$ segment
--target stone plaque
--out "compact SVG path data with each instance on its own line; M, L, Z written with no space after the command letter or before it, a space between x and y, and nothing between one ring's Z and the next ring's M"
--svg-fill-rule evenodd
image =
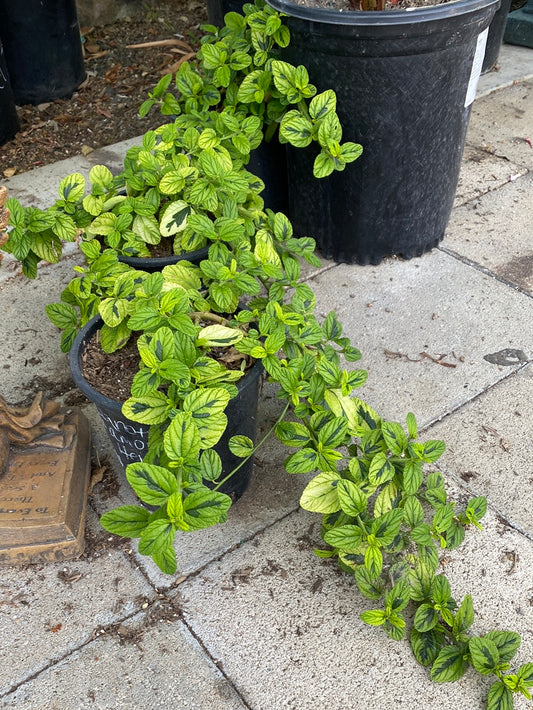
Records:
M87 491L90 473L90 426L79 410L74 409L65 414L60 413L58 405L49 402L44 405L40 399L41 418L32 428L38 435L32 439L28 434L28 420L36 420L35 403L26 410L11 408L6 416L5 403L0 397L0 563L10 564L59 561L77 556L84 551L84 531Z

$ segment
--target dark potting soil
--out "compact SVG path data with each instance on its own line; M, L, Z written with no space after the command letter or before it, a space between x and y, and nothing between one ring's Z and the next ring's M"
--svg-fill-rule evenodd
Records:
M130 397L133 379L139 368L140 359L137 347L138 336L134 334L124 347L112 353L106 353L101 350L99 332L98 330L87 342L81 357L81 369L83 376L94 389L113 400L123 402ZM241 369L243 360L245 364L244 368L245 372L252 366L254 360L232 348L214 348L208 354L230 370Z
M137 348L137 337L132 337L124 347L112 353L106 353L101 350L99 332L97 331L89 340L81 357L82 362L81 367L83 376L94 389L113 400L124 401L130 396L131 387L133 379L139 368L140 357Z

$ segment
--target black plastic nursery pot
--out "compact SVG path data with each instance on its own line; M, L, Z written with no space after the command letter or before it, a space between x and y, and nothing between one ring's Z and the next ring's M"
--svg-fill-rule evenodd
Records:
M0 146L14 137L20 128L17 115L7 67L5 61L2 43L0 42Z
M209 23L218 27L222 27L224 23L224 17L227 12L237 12L241 14L244 3L248 0L207 0L207 7L208 21Z
M172 265L184 261L188 261L193 264L197 265L208 256L208 246L198 250L181 254L161 257L138 257L119 255L117 260L135 269L150 273L159 272L166 266Z
M15 101L19 105L28 103L37 104L60 98L70 97L85 77L81 40L77 17L76 0L0 0L0 37L3 43Z
M497 62L506 26L509 11L511 4L511 0L501 0L500 7L496 12L490 24L482 67L482 73L486 73L494 67Z
M70 367L75 384L88 399L94 403L121 464L125 469L128 464L141 461L146 454L148 442L148 426L140 424L129 419L122 414L122 402L107 397L92 387L82 375L82 357L87 343L102 326L103 320L98 316L88 322L79 332L70 351L69 358ZM248 436L253 442L256 433L257 411L260 384L263 367L260 361L257 361L237 385L239 394L230 401L225 411L228 419L228 425L218 444L214 448L221 457L223 470L222 478L243 462L229 451L228 444L230 438L238 434ZM236 499L240 498L248 487L251 480L254 460L250 457L242 467L218 489Z
M337 92L337 111L343 127L343 141L354 141L364 146L361 158L325 179L314 179L312 169L315 154L312 149L288 149L290 215L296 234L314 236L324 256L340 262L376 264L389 255L415 257L436 246L443 238L453 204L470 111L482 63L487 29L500 0L462 0L429 7L375 12L345 12L304 7L281 0L267 0L272 7L288 15L291 40L282 57L292 63L307 66L311 81L321 91L331 88Z
M289 206L286 146L280 143L276 134L269 142L264 141L250 153L250 162L245 166L247 170L261 179L266 186L260 195L264 201L265 208L269 208L276 212L288 212Z

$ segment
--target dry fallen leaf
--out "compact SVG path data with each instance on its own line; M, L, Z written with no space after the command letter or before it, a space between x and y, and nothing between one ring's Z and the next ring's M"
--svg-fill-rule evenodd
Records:
M86 156L95 150L93 148L85 144L81 146L81 152L83 156Z
M15 167L11 168L8 168L3 171L3 175L5 178L9 178L15 175L17 171L17 168Z

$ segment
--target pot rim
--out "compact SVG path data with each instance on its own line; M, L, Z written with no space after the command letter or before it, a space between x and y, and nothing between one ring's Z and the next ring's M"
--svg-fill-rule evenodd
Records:
M486 8L495 4L500 4L500 0L454 0L440 4L427 7L416 7L399 10L365 11L344 11L301 6L287 0L265 0L272 8L291 17L312 22L343 26L393 26L441 20L462 15L467 15Z

